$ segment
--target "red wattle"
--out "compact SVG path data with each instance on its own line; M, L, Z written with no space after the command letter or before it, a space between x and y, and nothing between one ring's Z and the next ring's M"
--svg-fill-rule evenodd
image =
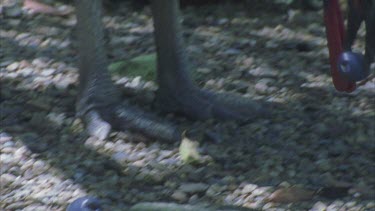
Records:
M327 0L324 9L324 20L326 28L326 33L328 45L330 61L331 71L333 83L337 91L353 92L356 88L356 83L348 81L339 74L337 64L338 59L339 55L343 52L344 30L344 23L339 6L338 0Z

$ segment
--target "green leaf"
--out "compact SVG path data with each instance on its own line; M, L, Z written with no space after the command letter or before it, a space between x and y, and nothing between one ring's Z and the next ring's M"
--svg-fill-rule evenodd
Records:
M145 80L155 80L156 74L156 54L148 54L144 55L138 56L127 61L119 61L112 63L108 66L108 68L111 74L119 76L124 76L133 77L140 76Z

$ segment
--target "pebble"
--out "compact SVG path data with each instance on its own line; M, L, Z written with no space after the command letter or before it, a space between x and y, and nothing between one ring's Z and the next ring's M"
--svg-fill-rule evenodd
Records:
M310 211L325 211L327 207L327 206L326 204L320 201L316 202L312 208L311 207Z
M368 202L366 206L366 208L370 209L368 210L375 209L375 202Z
M270 87L274 82L274 80L273 79L269 79L265 78L267 79L262 79L258 81L255 85L255 88L256 92L262 95L265 95L275 90L271 90Z
M269 192L271 188L269 187L260 187L256 188L256 189L252 191L252 195L255 196L260 196L265 194Z
M84 144L87 148L88 147L96 149L102 148L105 144L105 141L104 141L93 136L89 137L85 142Z
M14 161L13 156L10 154L1 154L0 157L1 162L5 164L13 163Z
M228 187L226 186L222 186L214 184L210 186L207 190L205 195L209 197L216 197L220 195L222 191L223 191Z
M199 198L197 194L195 194L191 196L188 201L189 204L197 204Z
M46 68L48 69L43 69L40 74L43 76L49 76L56 72L56 70L52 68Z
M196 70L198 73L207 74L211 73L213 71L211 69L207 68L197 68Z
M0 175L1 186L3 187L7 187L15 181L17 177L14 175L9 173L5 173Z
M220 18L217 22L218 25L224 25L228 23L230 21L226 18Z
M268 78L266 77L271 78L276 77L278 75L277 71L267 67L263 67L261 66L256 68L255 68L248 71L248 75L249 74L253 76L261 77Z
M23 210L23 209L25 206L25 202L19 201L21 202L14 202L10 204L7 206L6 206L5 210Z
M182 184L179 188L179 190L185 193L191 194L196 193L200 193L206 191L208 187L208 185L203 183L184 183L186 184Z
M67 191L62 190L58 197L58 199L60 203L64 203L72 199L72 193Z
M232 48L226 50L222 53L225 55L229 55L229 56L233 55L237 55L242 53L242 51L238 49Z
M243 194L249 194L258 188L258 186L254 184L248 184L244 186L241 192Z
M10 72L15 71L17 70L19 66L19 62L15 62L11 64L6 67L6 70Z
M142 89L142 88L144 84L144 82L143 82L141 77L139 76L136 77L130 82L126 84L126 87L128 87L136 89Z
M43 69L48 68L48 65L49 63L47 58L39 57L41 58L37 58L32 61L31 64L38 68ZM24 36L26 36L25 34Z
M128 154L124 152L116 152L118 153L114 153L112 156L112 159L119 163L123 163L127 161L129 161L129 154Z
M48 169L48 167L45 162L41 161L42 160L38 160L33 164L33 168L32 166L34 172L35 172L36 175L38 175L44 172Z
M224 176L226 177L222 178L222 181L227 184L232 184L236 182L236 177L230 175L228 176Z
M180 191L176 191L171 195L172 199L173 199L179 202L186 202L188 199L187 194L184 192Z
M35 174L33 170L29 168L23 170L26 170L24 171L22 177L23 175L23 179L28 180L30 180L36 176L38 174Z
M8 153L4 151L3 150L6 149L11 149L11 151L15 150L13 148L15 147L15 143L12 141L6 141L6 142L2 144L2 149L1 147L2 151L5 153Z
M345 207L350 208L351 208L356 206L356 202L354 201L350 201L346 203L345 206Z
M29 67L25 67L27 68L20 69L19 71L22 76L25 77L31 76L34 71L34 69Z
M76 81L75 78L72 77L68 75L63 75L60 73L56 75L55 75L53 79L55 82L55 84L53 85L57 86L55 87L61 90L64 90L68 88L68 86L72 84Z
M23 210L26 211L43 210L48 210L49 208L50 207L38 204L33 204L31 205L30 205L24 208Z
M128 36L120 37L114 36L111 38L110 45L116 46L117 45L129 45L134 44L138 39L139 41L139 37L137 36Z
M48 120L57 125L57 126L61 126L63 125L66 118L66 115L63 113L54 113L52 112L47 115Z
M267 203L263 205L262 210L271 210L275 205L272 203Z

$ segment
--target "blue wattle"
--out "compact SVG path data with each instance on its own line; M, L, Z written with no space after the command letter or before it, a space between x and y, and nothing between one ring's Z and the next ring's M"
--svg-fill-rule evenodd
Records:
M364 56L362 54L356 53L349 51L345 51L339 56L338 61L338 68L340 75L341 75L349 81L354 82L364 80L368 75L368 71L365 70Z

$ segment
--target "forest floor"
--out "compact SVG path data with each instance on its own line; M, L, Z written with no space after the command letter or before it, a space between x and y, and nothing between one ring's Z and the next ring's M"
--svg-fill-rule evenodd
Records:
M209 134L198 139L198 151L202 160L194 164L183 163L180 154L180 142L172 143L152 139L127 131L113 131L107 140L99 140L87 136L80 120L75 114L78 72L74 28L76 21L72 6L49 1L55 7L68 12L63 15L34 13L11 1L5 0L0 11L0 65L1 101L0 158L1 171L0 210L64 210L69 203L82 196L90 195L101 199L105 210L128 210L131 206L143 202L165 202L203 207L214 210L375 210L374 194L375 186L375 79L350 94L337 92L331 82L324 28L322 24L322 11L304 11L296 9L269 9L266 5L254 7L241 4L226 4L186 7L182 10L185 41L192 71L199 86L218 91L233 92L252 99L276 105L271 117L257 120L245 125L217 121L195 122L176 115L159 113L152 105L157 85L143 77L114 75L113 79L123 90L124 99L177 125L186 128L207 128ZM104 20L108 55L110 62L125 61L135 57L154 53L152 20L149 6L135 10L123 3L105 12ZM355 46L363 50L363 42L359 41ZM365 30L361 30L359 40L363 40Z

